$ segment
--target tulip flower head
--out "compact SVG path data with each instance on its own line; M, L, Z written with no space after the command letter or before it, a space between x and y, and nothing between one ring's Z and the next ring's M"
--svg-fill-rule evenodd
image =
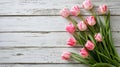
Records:
M85 45L85 47L89 50L93 50L95 47L94 43L92 41L88 40Z
M76 41L75 38L71 37L67 40L67 45L71 46L75 46L76 45Z
M94 37L96 41L101 42L102 42L102 35L99 33L97 33L97 35L96 33Z
M104 14L107 13L108 8L107 5L100 5L98 9L98 11L100 14Z
M86 0L82 3L82 7L87 10L89 10L93 8L93 5L90 0Z
M85 24L86 23L82 21L77 24L79 30L82 31L88 30L87 29L87 25Z
M70 11L70 13L74 16L78 16L80 13L80 7L77 5L76 5L72 7Z
M69 60L71 56L71 53L67 51L64 51L61 56L62 59L65 60Z
M88 51L84 48L83 47L80 51L80 55L84 58L87 58L89 56Z
M68 8L64 8L60 11L60 15L63 17L67 18L70 14L70 12Z
M86 24L88 24L90 26L94 26L96 24L96 20L95 20L94 16L90 16L86 18Z
M72 34L75 32L75 27L72 23L68 23L70 24L66 26L66 31Z

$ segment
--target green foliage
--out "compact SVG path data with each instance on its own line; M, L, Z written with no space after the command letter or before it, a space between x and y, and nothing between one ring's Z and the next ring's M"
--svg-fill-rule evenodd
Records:
M88 27L88 30L86 31L81 31L77 28L77 24L76 20L72 19L69 15L68 19L73 22L73 23L76 27L77 29L77 33L76 31L73 35L78 42L78 43L82 45L82 47L86 46L84 45L88 39L89 40L92 41L95 45L95 49L91 51L88 50L89 55L88 58L83 58L78 54L72 52L71 51L72 55L71 57L79 62L86 64L92 67L119 67L120 65L120 57L118 55L113 42L111 30L110 25L111 27L110 22L110 11L107 11L109 12L101 16L98 16L93 9L91 10L90 11L93 16L94 16L96 21L96 25L92 26L88 26L90 25L86 26ZM100 33L102 36L102 42L97 42L94 37L96 33ZM83 16L79 15L78 17L83 21L85 21L85 18Z

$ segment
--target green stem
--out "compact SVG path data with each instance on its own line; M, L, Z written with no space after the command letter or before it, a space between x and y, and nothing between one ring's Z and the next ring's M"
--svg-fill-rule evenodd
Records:
M84 46L84 42L81 38L81 36L77 34L77 33L76 31L73 35L76 39L80 45ZM79 37L78 38L78 36L79 36Z
M108 57L96 50L97 54L98 52L99 54L107 59L113 64L117 66L120 66L120 64L114 60L112 60L112 59Z
M96 17L96 14L94 10L92 8L90 11L92 15Z
M105 66L103 67L109 67L113 66L113 65L106 63L97 63L91 66L94 67L99 67L97 66L101 67Z
M102 61L98 53L97 54L98 58L101 63ZM97 46L96 49L98 50Z
M79 44L83 46L83 39L81 42L80 36L79 38L77 34L76 31L73 35L78 42Z
M83 21L85 21L85 19L80 15L77 16Z
M105 42L103 39L103 45L106 51L108 56L110 57L110 55Z
M73 54L75 53L72 53L71 58L72 58L80 62L81 64L81 62L91 66L91 64L89 64L89 62L82 58L78 57L75 55Z

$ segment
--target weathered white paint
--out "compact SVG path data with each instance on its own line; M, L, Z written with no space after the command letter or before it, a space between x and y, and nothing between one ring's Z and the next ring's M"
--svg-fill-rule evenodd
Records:
M62 60L61 57L62 52L66 50L69 51L79 53L80 48L9 48L3 49L5 48L0 48L0 63L79 63L77 61L73 61L73 60L70 61ZM120 54L120 50L118 47L117 49L119 54Z
M48 31L46 32L51 31L65 31L65 26L69 23L66 19L59 16L41 16L37 17L29 16L31 17L27 16L29 17L0 17L0 32L5 31ZM120 31L120 29L119 20L120 16L112 16L111 19L111 23L112 31ZM80 19L79 18L75 18L77 22L80 22Z
M81 5L81 3L85 0L63 0L65 1L59 0L0 0L0 5L1 3L0 8L0 15L59 15L59 10L63 8L63 7L67 7L70 8L74 5ZM93 4L98 5L103 4L107 4L113 15L120 15L120 11L119 13L120 9L119 8L120 0L92 0ZM88 15L88 12L84 10L82 11L85 12L85 15Z
M89 67L83 64L0 64L0 67Z
M88 67L81 64L73 64L78 62L70 61L71 62L61 60L60 56L62 52L62 51L66 50L78 52L80 48L70 48L66 45L66 41L69 36L71 36L67 33L62 31L65 31L65 25L69 24L68 23L65 19L59 16L55 16L58 15L59 15L59 11L64 7L66 7L70 8L74 5L80 5L84 0L39 0L0 0L0 67ZM119 53L120 55L120 49L119 45L120 41L120 32L119 34L120 28L119 22L120 14L120 10L119 3L120 5L120 0L92 0L92 1L95 5L106 4L108 5L110 10L111 10L112 15L116 15L114 16L112 16L111 23L113 34L113 38L116 46ZM82 9L82 15L90 15L91 14ZM95 6L95 8L96 10L98 6ZM17 64L13 64L15 63L19 63ZM20 63L24 63L23 64L19 64ZM77 21L79 21L78 18ZM9 63L11 64L6 64Z
M52 32L48 33L0 33L0 47L70 47L67 45L66 44L67 39L72 35L67 34L69 33L63 32ZM116 46L120 46L120 35L119 37L120 33L114 32L113 31L113 35L114 41Z

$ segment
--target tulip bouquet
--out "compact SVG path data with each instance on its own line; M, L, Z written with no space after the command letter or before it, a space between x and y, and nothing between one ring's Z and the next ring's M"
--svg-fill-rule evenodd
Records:
M91 67L119 67L120 65L120 57L119 57L114 45L112 38L112 36L110 26L110 11L107 6L108 5L100 5L97 12L96 10L95 12L93 5L90 0L85 0L82 4L82 8L83 8L89 12L90 12L92 16L86 17L86 18L81 15L81 11L79 6L77 5L73 6L70 11L68 8L64 8L60 11L60 15L69 20L69 24L66 27L66 31L72 35L67 41L67 45L72 46L80 45L83 47L80 50L79 54L73 52L65 51L64 51L62 55L61 54L62 59L67 60L73 59L81 63L83 63L89 65ZM79 22L72 18L71 15L77 17L81 19L81 21ZM103 16L98 16L98 14L102 15Z

